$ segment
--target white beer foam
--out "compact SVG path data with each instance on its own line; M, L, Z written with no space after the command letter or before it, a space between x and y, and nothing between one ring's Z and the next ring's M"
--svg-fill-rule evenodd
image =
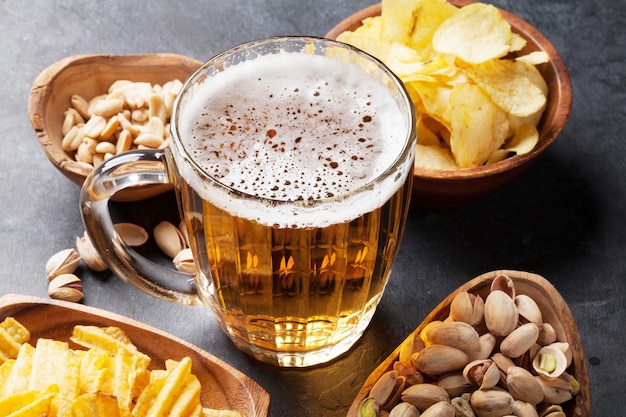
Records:
M192 159L207 173L225 185L246 194L261 197L257 199L237 197L220 187L209 186L180 161L181 174L202 197L232 214L268 225L299 227L321 226L348 221L383 205L403 183L410 168L410 163L401 175L358 195L348 193L369 183L394 163L403 150L408 128L406 118L385 85L375 81L356 65L348 65L325 57L305 54L281 53L244 62L208 78L187 104L179 119L179 134ZM342 195L346 196L344 202L324 201Z

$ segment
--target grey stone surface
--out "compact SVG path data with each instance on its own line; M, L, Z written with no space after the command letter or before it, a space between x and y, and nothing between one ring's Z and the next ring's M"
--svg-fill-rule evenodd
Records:
M626 7L624 1L602 0L500 0L492 2L530 21L550 39L569 66L575 95L569 122L556 142L530 169L501 190L469 206L443 211L411 211L406 234L388 287L373 322L360 342L345 356L331 364L308 370L279 370L253 361L235 349L208 312L152 299L108 273L83 272L86 304L120 313L170 332L216 355L257 380L273 397L269 416L344 416L356 393L376 364L390 353L443 297L468 279L492 269L509 268L532 271L547 277L563 295L578 322L588 362L593 394L592 416L624 416L626 323L626 233L625 90L624 86ZM337 21L371 3L363 0L312 0L154 1L0 0L0 91L1 148L0 153L0 294L13 293L46 296L45 261L56 251L71 246L83 229L78 208L79 189L54 169L41 150L29 121L27 105L30 86L40 71L57 60L71 55L97 53L116 54L151 52L174 52L203 60L242 41L280 34L324 35ZM165 216L176 216L172 195L165 195L143 204L114 205L120 217L137 218L149 224Z

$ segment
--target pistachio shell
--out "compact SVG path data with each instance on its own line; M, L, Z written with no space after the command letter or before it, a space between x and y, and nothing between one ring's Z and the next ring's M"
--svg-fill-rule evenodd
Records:
M442 375L438 378L437 384L447 392L450 398L452 398L460 396L464 393L469 393L473 391L475 387L471 385L461 372L455 372Z
M551 379L540 376L535 376L535 378L541 385L544 395L544 402L555 404L561 404L568 401L572 398L571 388L568 382L559 378Z
M369 396L375 399L381 409L385 409L390 410L393 406L399 402L400 396L405 386L405 377L400 375L395 371L392 370L385 373L376 381L371 390Z
M416 369L428 375L439 375L459 370L463 368L469 361L469 356L461 350L453 347L442 345L432 345L427 347L413 356Z
M499 290L493 290L486 298L484 310L484 316L486 325L490 332L497 336L506 336L514 330L518 323L518 311L512 298L504 292Z
M392 408L389 413L389 417L420 417L420 412L416 407L409 403L405 402L401 402Z
M466 291L462 291L457 294L452 301L450 307L450 315L453 320L465 322L471 325L475 325L481 322L483 318L484 300L478 295L472 294Z
M398 372L398 375L401 375L405 377L405 384L408 386L413 385L424 382L424 378L421 372L417 371L413 366L408 363L396 361L393 366L394 371Z
M431 344L438 345L443 345L457 348L465 352L470 352L478 349L480 344L479 340L479 336L476 330L468 323L457 321L451 321L449 322L436 322L431 326L426 326L421 333L422 337Z
M500 351L505 355L511 358L517 358L521 356L531 348L535 344L539 334L539 328L535 323L531 322L520 326L507 335L502 341L500 345Z
M451 400L451 404L455 410L455 416L460 417L476 417L475 413L471 407L469 400L463 397L456 397Z
M503 292L508 295L511 299L515 299L516 296L516 292L513 280L509 276L505 274L500 274L494 278L491 284L490 291L491 292L499 290Z
M521 321L523 319L524 322L530 322L534 323L540 327L543 321L541 310L537 304L532 298L524 294L520 294L515 297L515 304L518 310L519 316Z
M359 417L377 417L379 410L379 406L374 398L368 397L363 400L360 405L359 410Z
M539 383L529 371L519 366L513 366L508 369L507 373L506 382L509 393L517 400L519 400L536 405L542 401L544 397L543 391L541 386Z
M532 366L536 374L551 378L557 378L566 370L568 361L566 355L559 347L552 343L551 345L545 346L540 349L533 359Z
M422 350L425 346L423 339L416 333L412 333L402 344L400 350L399 356L399 360L404 363L410 363L411 356L416 353Z
M148 239L148 234L144 228L138 225L131 223L118 223L113 226L123 242L130 246L136 247L145 244Z
M470 401L475 413L479 417L500 417L511 413L513 408L514 399L508 392L498 389L491 389L487 390L477 390L472 393Z
M51 280L57 276L68 273L73 273L79 265L81 258L77 251L73 248L69 248L58 252L51 257L50 257L45 266L45 273L49 280Z
M424 383L411 386L402 391L401 400L410 403L416 407L422 412L438 402L442 401L449 402L450 400L449 396L444 389L434 384Z
M167 221L162 221L153 229L153 235L158 247L167 255L171 258L173 258L186 247L186 239L179 229L171 223Z
M190 248L185 248L176 255L173 260L174 265L177 270L183 272L190 274L194 274L196 271L195 266L195 262Z
M423 412L420 417L455 417L455 410L453 406L447 401L441 401L434 404Z
M91 269L95 271L103 271L108 268L106 264L102 258L93 245L88 235L86 233L81 237L76 237L76 247L78 252L83 260L87 265Z
M76 302L80 301L84 297L81 281L75 274L65 273L54 278L49 282L48 291L48 295L52 298L65 301Z
M555 342L556 340L556 332L554 328L550 323L545 322L541 325L537 343L542 346L545 346Z
M496 345L497 340L495 336L488 332L483 334L479 338L479 347L478 349L468 353L470 357L470 360L486 359L490 356L494 349Z
M513 405L512 414L518 417L538 417L538 414L535 405L524 401L516 400Z
M500 370L496 364L490 359L486 359L484 360L475 360L466 365L463 370L463 376L469 383L481 389L486 389L495 387L500 380Z
M561 406L557 404L548 404L544 406L541 406L539 412L538 410L539 416L540 417L565 417L562 406ZM558 414L558 413L562 413L562 416Z

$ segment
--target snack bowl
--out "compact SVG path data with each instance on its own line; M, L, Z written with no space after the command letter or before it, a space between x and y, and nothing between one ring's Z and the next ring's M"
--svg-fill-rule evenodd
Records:
M419 208L430 209L442 209L466 205L488 195L511 181L526 169L552 144L564 127L570 112L572 97L571 81L565 64L555 48L545 36L524 20L504 10L500 10L503 17L511 25L512 31L523 37L527 42L524 48L515 54L522 55L535 51L544 51L549 56L549 62L537 66L549 88L546 106L537 128L539 135L539 141L531 152L521 155L515 155L495 163L472 168L444 170L415 167L413 189L413 205ZM362 25L362 20L380 15L383 7L378 3L361 10L341 21L326 34L326 38L335 39L344 31L353 31ZM453 6L461 7L474 3L470 0L448 0Z
M394 368L394 363L400 361L400 355L406 355L406 349L415 346L414 341L426 327L436 321L450 321L450 311L452 302L459 293L465 292L482 297L485 301L491 290L492 283L505 277L512 282L517 295L522 294L531 298L540 309L543 323L549 323L555 331L557 341L569 344L571 355L571 363L567 369L567 373L575 378L581 390L571 399L561 405L566 417L589 416L591 407L590 382L581 338L574 318L566 302L554 286L542 276L528 272L511 270L495 270L481 275L468 281L450 294L437 305L411 334L385 359L372 371L355 398L348 413L348 417L359 417L361 406L366 399L370 398L370 392L378 380ZM516 365L522 366L521 363L530 359L525 355L519 358L512 358ZM485 331L484 323L478 323L474 327ZM496 348L492 353L497 352L502 337L498 337ZM432 377L425 377L423 382L431 382Z
M80 187L92 169L77 162L73 155L63 149L62 144L63 137L62 128L65 112L71 105L71 97L76 94L87 100L105 93L112 83L119 80L124 80L162 85L177 78L182 82L197 69L201 66L201 62L182 55L166 53L154 54L110 55L81 55L69 57L56 62L44 69L35 80L30 91L29 108L31 123L46 155L58 170ZM121 201L141 200L160 193L167 188L163 186L138 188L124 194L116 195L114 199Z

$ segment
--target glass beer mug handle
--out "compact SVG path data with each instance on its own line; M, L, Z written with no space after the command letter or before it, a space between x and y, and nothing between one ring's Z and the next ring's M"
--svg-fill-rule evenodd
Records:
M109 202L115 193L137 186L153 186L173 184L168 167L174 163L167 149L161 150L144 150L127 152L104 162L89 175L83 185L80 202L81 213L86 231L94 246L109 268L123 279L146 293L165 300L187 305L202 305L196 290L192 275L182 273L150 261L125 244L115 230L109 209Z

